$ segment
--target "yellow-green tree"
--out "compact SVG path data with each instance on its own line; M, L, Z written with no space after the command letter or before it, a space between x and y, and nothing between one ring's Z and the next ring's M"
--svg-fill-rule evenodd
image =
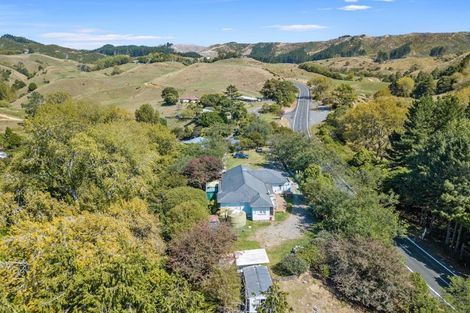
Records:
M414 80L410 77L406 76L399 79L396 84L397 86L397 88L400 94L398 95L406 97L410 97L414 89L415 84Z
M381 97L366 103L361 103L347 112L341 119L340 123L343 130L343 136L354 148L358 150L363 147L375 152L377 157L382 157L389 144L389 136L395 131L399 131L402 127L404 121L406 117L407 108L400 104L397 100L392 97Z
M307 83L311 90L313 98L317 100L322 100L329 95L332 89L333 89L333 85L332 80L326 77L322 76L318 76L309 80L308 83Z
M4 181L6 191L15 191L21 199L27 190L35 190L49 193L54 198L64 200L69 203L77 203L81 209L97 210L121 198L130 199L136 196L147 197L151 192L152 187L164 184L161 178L173 160L178 151L178 145L174 137L167 128L161 125L155 125L133 122L129 115L118 109L68 101L61 104L45 104L40 107L34 116L27 119L25 128L26 138L23 153L18 154L12 162L11 172Z
M103 213L84 213L80 215L53 218L50 222L25 222L11 228L6 236L0 242L0 306L7 312L165 312L212 312L201 293L192 291L184 279L169 274L162 268L161 263L164 246L159 236L158 220L149 212L146 204L138 199L127 202L120 202L113 205Z

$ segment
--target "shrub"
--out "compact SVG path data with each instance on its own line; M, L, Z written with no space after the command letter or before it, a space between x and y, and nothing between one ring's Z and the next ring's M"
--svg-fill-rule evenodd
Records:
M189 161L186 165L183 170L183 174L188 178L188 184L196 188L204 188L207 183L216 179L219 179L223 168L223 164L221 160L213 156L204 156L202 157L193 159Z
M12 86L14 89L18 90L26 86L26 85L23 81L16 79Z
M408 273L403 265L401 257L393 247L385 245L379 241L361 237L345 238L338 236L332 236L327 239L323 247L326 263L329 267L329 279L332 284L344 297L353 302L359 303L366 307L382 312L397 312L404 311L411 286Z
M309 266L307 262L303 259L293 254L290 254L285 257L282 260L278 265L277 268L279 272L285 275L295 275L299 276L307 271Z
M196 225L190 230L182 234L170 242L169 247L169 264L172 269L188 279L191 283L200 284L210 276L214 268L218 265L221 258L231 251L236 238L230 226L222 223L215 227L211 226L206 220Z
M28 91L31 92L37 89L38 88L36 83L33 82L29 84L28 87Z

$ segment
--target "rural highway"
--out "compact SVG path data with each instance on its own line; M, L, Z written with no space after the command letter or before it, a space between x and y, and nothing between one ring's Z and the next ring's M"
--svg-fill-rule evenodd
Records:
M295 110L292 125L292 129L296 132L304 133L310 138L310 124L309 119L310 109L311 105L310 92L309 88L305 85L298 82L294 82L294 85L299 89L299 94L297 100L297 106Z
M443 288L450 286L450 277L458 274L457 270L438 257L425 250L425 248L416 240L410 237L406 237L398 239L395 241L398 251L404 256L408 270L412 272L417 272L423 277L432 293L435 297L439 298L445 302L443 298Z
M451 276L458 275L458 271L449 265L443 260L427 251L419 242L409 236L404 238L400 238L395 241L397 250L403 255L406 267L409 271L418 273L422 276L429 288L433 296L448 304L443 298L443 289L449 286ZM310 112L312 104L310 96L310 90L306 85L298 82L293 82L299 91L297 102L297 106L291 117L292 123L291 122L292 129L296 132L303 133L310 137L310 131L309 129L311 124L319 124L324 120L330 111L317 105L315 110ZM347 192L354 193L354 191L340 176L335 180L338 187Z

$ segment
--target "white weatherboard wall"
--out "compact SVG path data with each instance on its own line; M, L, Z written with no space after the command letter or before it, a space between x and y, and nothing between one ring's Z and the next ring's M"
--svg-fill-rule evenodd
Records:
M277 194L283 193L291 190L291 186L290 182L288 182L283 185L273 185L272 188L273 192Z
M228 209L232 211L243 211L245 212L248 219L253 219L252 216L252 209L248 203L220 203L220 208L224 209Z
M252 220L255 221L269 221L271 216L270 213L271 209L267 207L265 208L253 208L252 211Z

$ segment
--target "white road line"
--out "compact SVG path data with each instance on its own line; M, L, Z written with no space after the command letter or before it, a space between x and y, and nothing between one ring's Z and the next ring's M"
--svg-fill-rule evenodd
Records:
M295 125L296 123L296 119L299 107L300 102L300 98L301 92L299 88L299 95L297 99L297 105L295 111L293 123L293 131L297 130L296 129Z
M408 237L405 238L424 253L433 260L446 270L453 275L457 276L457 274L453 271L448 268L439 261L436 259L422 248L410 238Z
M408 253L408 255L411 255L412 253L409 249L404 246L403 246L398 243L398 246L402 249ZM440 276L438 276L437 279L441 280L443 282L448 286L450 286L450 283L444 279ZM406 267L409 269L411 269L408 266Z
M310 103L311 105L310 96L310 90L311 89L307 88L307 120L306 119L307 125L307 134L309 138L311 137L310 132L310 116L309 118L310 112Z

